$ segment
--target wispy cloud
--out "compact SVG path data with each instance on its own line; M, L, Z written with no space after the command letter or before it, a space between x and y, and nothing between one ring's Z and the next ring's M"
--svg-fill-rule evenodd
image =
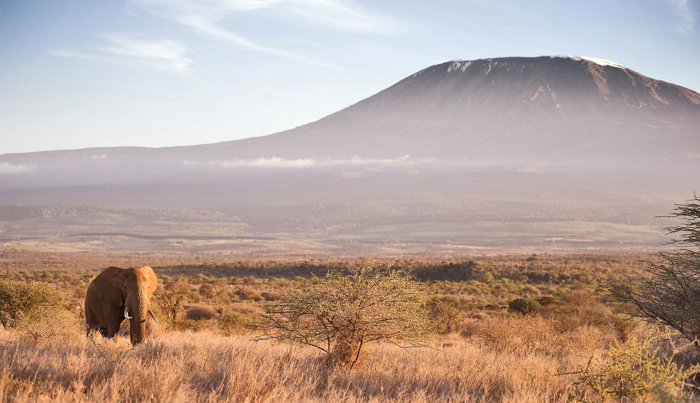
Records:
M299 16L307 22L338 30L375 33L390 33L400 31L403 24L392 18L381 14L374 10L369 10L350 0L214 0L208 1L186 0L134 0L135 3L146 7L153 6L162 8L154 11L168 14L172 18L178 14L188 16L194 16L211 21L220 21L232 13L251 11L275 11L289 18L293 16Z
M92 60L109 61L109 58L93 54L89 54L75 51L65 50L57 49L59 50L51 50L46 53L57 57L74 58Z
M52 50L47 53L57 57L75 58L118 63L124 59L136 59L146 66L156 69L184 73L189 71L192 60L184 55L188 52L187 47L178 42L167 40L143 40L134 35L111 33L103 36L109 45L101 47L93 53L80 52L68 50Z
M331 29L370 33L385 33L395 28L399 24L388 18L374 15L348 0L214 0L205 2L190 0L134 0L136 4L157 16L183 25L202 35L225 40L241 47L314 65L335 69L344 69L334 64L305 56L276 46L264 45L224 28L225 19L236 13L249 12L269 12L284 18L299 18L306 23L311 23Z
M83 156L83 159L90 159L92 160L103 159L107 158L107 154L103 153L103 154L88 156Z
M262 168L306 168L336 166L363 166L367 165L398 166L414 165L432 163L433 159L415 159L407 155L402 157L381 159L371 159L357 157L346 159L314 159L310 158L296 159L287 159L278 157L251 159L237 159L207 162L203 164L197 161L184 161L184 165L190 166L211 165L226 168L239 168L243 167Z
M193 61L184 55L188 52L188 48L181 43L169 40L148 41L137 39L130 35L118 34L109 34L104 37L111 42L111 46L101 49L105 52L113 55L139 58L153 63L157 67L178 72L186 72Z
M317 165L313 159L285 159L277 157L273 157L271 158L263 158L251 160L226 160L215 164L225 168L242 167L271 168L309 168Z
M377 15L376 13L372 14L349 1L331 0L289 0L285 1L276 1L274 5L309 20L314 23L334 29L355 31L359 32L382 33L386 33L391 32L397 29L399 24L395 21L386 17Z
M20 164L13 164L5 162L1 162L0 165L0 174L19 174L33 171L37 166L33 164L28 165Z
M237 45L260 52L290 59L309 64L339 70L345 69L332 63L305 57L302 55L273 47L263 46L241 36L221 28L215 22L196 16L190 15L174 20L185 25L204 35L229 41Z
M669 0L674 7L676 12L680 18L680 22L676 25L675 30L678 32L686 34L692 32L695 26L695 17L692 9L689 0Z

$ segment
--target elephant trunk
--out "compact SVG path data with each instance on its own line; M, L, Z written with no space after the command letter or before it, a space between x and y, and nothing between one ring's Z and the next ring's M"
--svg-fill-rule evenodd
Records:
M134 345L141 343L144 340L146 331L146 319L150 308L148 299L145 292L139 291L137 302L130 325L131 331L131 340Z

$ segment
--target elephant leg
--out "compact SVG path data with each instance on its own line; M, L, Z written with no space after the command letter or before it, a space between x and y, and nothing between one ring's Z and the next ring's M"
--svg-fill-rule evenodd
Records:
M109 307L106 318L106 336L111 338L117 334L124 319L122 314L122 310L118 307Z
M87 330L87 334L89 337L90 332L94 330L99 330L99 324L97 319L91 307L86 307L85 312L86 321L87 327L86 332Z

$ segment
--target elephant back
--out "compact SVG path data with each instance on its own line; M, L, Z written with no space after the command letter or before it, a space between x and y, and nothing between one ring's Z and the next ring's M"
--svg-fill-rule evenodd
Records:
M95 299L98 301L108 301L111 306L122 306L122 296L119 284L119 273L124 269L117 267L110 267L105 269L93 280L88 288L88 290L86 298Z

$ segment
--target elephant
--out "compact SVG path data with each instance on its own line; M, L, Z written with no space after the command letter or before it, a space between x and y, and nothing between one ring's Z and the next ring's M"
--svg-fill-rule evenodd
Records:
M145 324L148 314L157 322L159 322L150 307L150 298L157 287L157 278L151 267L145 265L144 267L123 269L118 267L110 267L103 270L90 284L87 291L85 301L85 315L88 331L96 330L104 336L111 338L115 336L124 320L130 319L130 337L132 345L136 345L142 342L145 336Z

